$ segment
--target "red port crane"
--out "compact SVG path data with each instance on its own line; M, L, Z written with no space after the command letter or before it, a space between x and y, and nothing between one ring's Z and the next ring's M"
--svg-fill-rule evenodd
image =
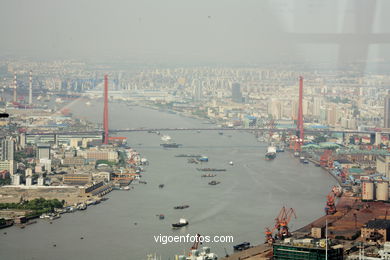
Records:
M192 250L197 250L199 246L201 243L201 238L200 240L201 235L200 234L196 234L196 239L194 243L190 249L189 257L190 256L192 255Z
M266 228L264 234L265 232L265 238L268 244L272 245L273 244L275 240L273 236L273 233L275 229L275 227L271 229L270 228Z
M290 223L292 215L295 218L297 218L295 212L296 211L292 208L291 208L287 210L283 207L284 209L284 213L283 218L279 220L280 229L279 232L279 236L281 239L284 238L288 237L292 234L289 231L288 224Z
M336 211L335 201L336 195L334 191L332 190L327 196L327 200L325 210L326 215L331 215L335 213Z
M290 236L291 234L289 231L288 223L289 224L293 215L295 219L296 217L297 219L294 208L287 209L283 206L280 211L278 215L275 219L275 224L273 228L272 229L268 228L265 229L265 233L267 242L270 244L274 243L273 233L276 229L277 231L277 238L282 239Z
M332 150L325 150L323 154L320 158L320 164L322 167L333 168L333 167Z

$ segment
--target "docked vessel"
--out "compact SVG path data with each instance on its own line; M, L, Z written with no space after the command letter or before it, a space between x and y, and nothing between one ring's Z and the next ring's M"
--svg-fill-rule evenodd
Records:
M183 255L179 255L175 256L175 259L182 260L191 260L195 259L200 260L218 260L218 256L214 253L212 253L209 247L203 247L201 250L197 249L192 249L188 256Z
M172 227L175 228L179 228L185 226L186 226L190 223L186 220L187 219L181 218L178 223L176 223L172 224Z
M178 205L180 206L175 206L174 209L184 209L189 207L189 205Z
M181 144L173 143L163 143L165 144L161 144L159 145L165 148L178 148L182 145Z
M265 159L268 160L272 160L276 158L276 147L273 146L269 146L267 150L267 153L265 155Z

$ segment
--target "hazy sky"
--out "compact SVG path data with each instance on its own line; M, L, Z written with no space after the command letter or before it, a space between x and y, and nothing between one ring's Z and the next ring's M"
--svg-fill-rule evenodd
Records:
M345 59L364 59L362 60L390 59L390 38L386 35L390 29L390 1L384 0L148 0L0 0L0 55L9 54L48 58L54 57L85 58L109 57L113 59L120 58L151 62L162 61L187 63L196 62L239 62L296 61L326 61L339 62ZM370 35L374 33L382 34L379 39Z

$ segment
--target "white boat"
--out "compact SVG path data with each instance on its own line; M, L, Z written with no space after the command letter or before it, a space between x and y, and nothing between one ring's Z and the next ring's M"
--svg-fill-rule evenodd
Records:
M92 105L91 104L90 100L89 102L88 100L85 104L88 106Z
M192 249L188 256L181 255L176 257L175 259L192 260L194 259L199 260L218 260L218 256L214 253L212 253L209 247L203 247L201 250L197 249Z
M163 135L161 138L162 141L167 142L171 141L173 139L171 137L167 135Z
M233 165L233 161L231 161L230 160L229 165Z

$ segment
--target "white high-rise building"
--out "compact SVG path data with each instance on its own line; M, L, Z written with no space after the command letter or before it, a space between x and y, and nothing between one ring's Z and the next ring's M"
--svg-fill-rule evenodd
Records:
M21 177L20 174L14 174L13 177L13 185L20 185L21 181Z
M30 176L26 177L26 186L32 186L32 178L33 177Z

